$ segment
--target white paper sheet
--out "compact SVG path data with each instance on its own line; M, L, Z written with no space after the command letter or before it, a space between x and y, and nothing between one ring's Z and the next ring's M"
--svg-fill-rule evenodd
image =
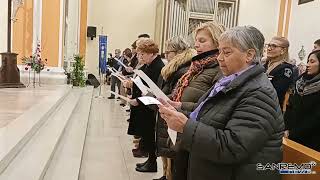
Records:
M121 95L115 92L109 90L111 94L113 94L119 97L127 102L131 101L131 99Z
M174 146L176 144L177 134L177 132L169 128L168 127L167 131L170 138Z
M153 94L158 98L160 98L166 101L167 101L171 100L163 93L161 89L159 89L157 85L142 71L140 70L134 70L134 73L141 77L144 81L148 84L150 92ZM168 132L170 138L173 144L175 145L177 137L177 132L169 128L168 128L167 132Z
M124 68L128 68L128 66L126 66L123 62L122 63L119 59L115 58L114 59L121 64Z
M111 75L116 77L122 82L124 82L125 78L120 75L116 73L111 73Z
M148 87L145 86L139 76L134 77L136 78L131 78L131 79L137 86L141 91L143 95L145 95L150 91Z
M167 101L171 100L163 93L161 89L159 89L157 85L142 71L140 70L134 70L135 73L140 77L148 84L150 92L158 98L160 98L166 101Z
M116 73L116 70L115 72L113 68L108 68L109 71L111 71L111 73Z
M152 97L148 96L145 96L137 98L145 105L157 105L162 103L160 102L156 99Z

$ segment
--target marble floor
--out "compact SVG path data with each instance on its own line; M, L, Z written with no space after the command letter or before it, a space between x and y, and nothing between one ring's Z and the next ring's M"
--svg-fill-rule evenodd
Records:
M32 88L34 87L20 88L0 89L0 128L1 128L7 125L11 122L16 119L22 114L30 109L30 108L38 103L44 98L54 94L58 91L62 91L66 86L62 85L60 86L47 86Z
M94 97L92 103L84 151L80 173L80 180L150 180L161 177L162 173L162 168L161 159L158 157L158 173L144 173L136 172L135 169L136 163L144 162L146 158L133 158L131 150L133 148L132 137L127 135L126 131L127 131L128 124L126 120L128 119L128 113L125 112L125 109L120 106L120 102L116 100L110 100L106 98L109 94L104 86L102 90L102 95L104 98ZM95 95L99 96L99 89L95 89Z

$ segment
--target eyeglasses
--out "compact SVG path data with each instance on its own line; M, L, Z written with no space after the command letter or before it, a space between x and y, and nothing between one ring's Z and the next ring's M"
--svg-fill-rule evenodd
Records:
M265 44L266 49L267 48L274 49L278 47L285 48L285 47L275 44Z

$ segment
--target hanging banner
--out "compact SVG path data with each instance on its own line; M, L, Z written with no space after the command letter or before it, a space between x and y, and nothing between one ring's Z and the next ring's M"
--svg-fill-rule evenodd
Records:
M107 36L101 35L99 35L99 71L100 69L99 73L105 74L107 69Z

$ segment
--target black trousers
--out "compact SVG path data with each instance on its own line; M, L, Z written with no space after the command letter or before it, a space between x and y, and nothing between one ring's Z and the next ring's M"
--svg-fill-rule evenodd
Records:
M118 91L119 95L120 94L120 90L121 82L117 77L113 76L111 76L111 91L116 92L115 90L117 85ZM114 94L111 94L111 97L114 97Z

